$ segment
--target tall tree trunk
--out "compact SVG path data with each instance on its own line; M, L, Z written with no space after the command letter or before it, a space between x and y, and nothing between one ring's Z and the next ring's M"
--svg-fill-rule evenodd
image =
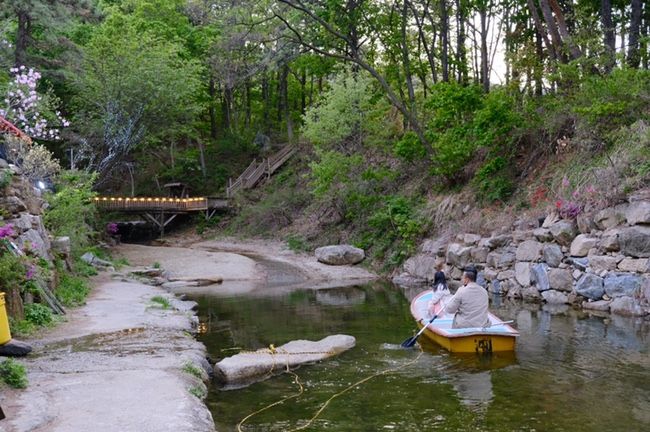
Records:
M406 82L407 86L410 109L415 114L415 97L411 69L411 68L407 35L408 7L407 1L404 1L402 9L401 30L401 42L402 58Z
M212 139L217 139L217 123L215 105L215 101L216 95L214 78L210 75L208 90L210 98L209 105L210 129L210 135Z
M549 41L548 33L544 27L541 19L538 12L537 7L534 0L527 0L527 5L535 26L537 34L541 37L545 44L549 53L549 57L553 60L559 59L559 54L556 50L555 46ZM539 57L540 62L543 62L543 58Z
M631 15L629 35L627 63L631 68L638 68L640 63L639 46L639 31L641 22L642 10L642 4L641 0L631 0Z
M232 122L231 112L232 106L232 90L228 86L224 85L223 91L222 106L222 112L224 124L224 129L231 132Z
M481 80L484 93L489 93L490 84L489 79L489 66L487 42L488 35L487 20L487 6L483 5L479 11L480 18L480 22L481 30L480 28L481 44Z
M268 80L268 75L266 69L262 74L262 78L261 85L262 89L263 105L262 123L263 127L263 132L267 135L270 128L269 122L270 112L271 107L270 104L270 88Z
M600 12L601 14L601 22L603 29L603 40L605 51L605 58L604 67L606 72L609 73L615 65L615 29L612 20L612 4L611 0L601 0Z
M541 9L543 17L548 29L548 33L550 34L551 38L557 58L564 63L566 63L566 56L563 49L563 46L561 37L550 7L549 4L549 0L539 0L540 9Z
M575 60L579 58L583 55L582 54L579 48L575 43L572 38L569 32L567 24L564 17L564 14L557 1L558 0L548 0L549 3L555 15L557 23L557 27L563 41L567 46L571 55L571 58Z
M205 147L201 139L197 139L197 145L199 152L200 163L202 176L204 178L208 177L207 176L207 171L205 157Z
M648 51L648 39L650 27L650 2L646 2L644 8L643 16L644 15L643 23L641 27L641 36L642 36L640 45L641 59L643 69L648 69L649 65L649 60L650 54Z
M433 50L435 46L436 32L433 33L430 48L427 40L427 36L424 31L424 18L428 16L430 18L428 10L428 1L424 6L423 17L420 17L417 10L413 4L409 1L416 23L419 40L426 54L432 77L433 83L437 83L437 77L435 61Z
M24 319L24 311L23 302L20 294L20 290L16 287L10 287L6 293L5 302L6 300L6 309L8 316L9 316L19 321Z
M466 15L465 4L463 0L456 0L457 14L457 54L458 74L457 79L459 83L466 84L468 79L467 57L465 44L466 38L466 32L465 25Z
M290 113L288 95L288 83L289 67L285 63L281 70L281 87L282 91L280 97L281 103L280 103L282 114L284 118L286 124L287 132L287 139L291 142L293 139L293 128L292 121Z
M27 49L31 33L31 18L27 12L23 10L18 10L18 24L16 36L15 53L15 67L26 65L27 59Z
M542 41L542 37L537 30L535 33L535 40L536 52L538 60L534 67L535 91L535 95L542 96L543 92L543 67L544 61Z
M307 73L306 68L303 68L302 70L300 82L301 86L301 114L304 115L306 110L306 97L307 99L306 90Z
M245 128L249 128L251 123L252 107L251 108L252 103L251 98L251 84L250 79L247 79L245 83L245 96L246 100L245 117Z
M441 57L442 79L443 82L449 82L449 64L448 60L449 32L449 25L448 10L446 0L439 0L440 11L440 15L441 23L440 21L441 43Z

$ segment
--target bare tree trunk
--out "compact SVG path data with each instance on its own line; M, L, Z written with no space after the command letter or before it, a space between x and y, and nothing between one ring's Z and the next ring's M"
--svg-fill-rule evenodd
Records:
M252 109L251 104L251 84L250 79L247 79L245 83L246 110L245 113L245 127L249 129L251 122Z
M465 22L466 18L465 4L463 0L456 0L457 14L457 56L458 72L457 79L459 83L466 84L468 79L467 57L465 44L466 36Z
M202 177L205 178L207 177L207 170L205 158L205 147L201 139L197 139L197 146L199 150L199 154L200 162Z
M548 0L549 3L555 14L557 25L558 30L564 42L567 46L571 55L571 58L575 60L576 59L581 58L582 54L578 46L574 42L568 30L568 27L565 20L563 12L556 0Z
M27 49L31 33L31 18L26 11L20 10L18 13L18 25L16 37L15 54L15 67L26 65L27 58Z
M441 34L441 56L442 78L442 82L449 82L448 44L449 46L448 34L449 36L449 25L448 10L446 0L439 0L441 24L440 30Z
M217 139L217 125L215 105L215 99L216 95L215 88L215 84L214 80L212 76L210 76L209 81L208 92L210 97L209 104L210 129L210 135L212 139Z
M548 33L550 34L554 49L558 59L566 64L566 57L563 50L562 45L562 40L557 26L550 7L548 0L539 0L540 8L541 10L548 29Z
M418 32L419 39L426 54L431 72L433 83L437 83L437 77L435 59L433 52L435 45L436 32L434 32L432 36L431 47L428 46L427 37L424 31L424 17L430 17L428 10L428 1L424 6L423 17L420 17L412 2L409 2L415 19Z
M649 66L649 58L650 56L648 50L648 39L650 27L650 2L646 2L645 5L643 14L644 16L643 23L641 27L641 40L640 47L642 67L647 70Z
M481 80L484 93L489 93L490 84L489 79L489 69L488 56L487 39L488 35L487 22L487 5L482 5L479 11L480 19L481 30L480 28L481 38Z
M265 69L262 75L262 80L261 84L262 88L263 106L263 117L262 121L264 134L268 133L269 128L270 106L270 91L267 73Z
M601 23L603 28L605 55L606 57L604 65L605 71L609 74L615 65L615 29L612 20L612 4L611 0L601 0L601 6L600 10L601 14Z
M407 86L410 109L415 115L415 97L412 79L410 60L407 33L406 31L408 18L408 8L407 1L403 1L401 25L401 36L402 58L406 82Z
M293 140L293 128L292 121L290 113L288 97L288 80L289 68L286 64L282 66L281 75L281 94L280 96L281 116L282 114L286 123L287 133L287 137L290 142Z
M536 52L538 59L538 63L534 66L535 84L535 95L542 96L543 92L543 65L544 59L543 54L542 37L537 30L535 33L535 38Z
M228 87L224 85L223 89L222 102L222 113L224 124L224 130L231 132L231 122L232 94L232 90Z
M300 82L301 86L301 114L304 115L306 110L306 87L307 75L306 68L303 68L302 70Z
M637 69L640 63L639 46L639 31L641 22L642 10L642 4L641 0L631 0L631 17L629 35L627 62L630 67Z
M534 0L527 0L527 5L535 26L537 33L543 40L549 52L549 57L554 60L559 59L559 54L556 50L555 46L551 43L548 37L548 34L543 25L535 4Z
M11 317L19 321L24 319L24 311L22 298L21 298L19 289L10 287L6 293L6 299L5 297L7 314Z

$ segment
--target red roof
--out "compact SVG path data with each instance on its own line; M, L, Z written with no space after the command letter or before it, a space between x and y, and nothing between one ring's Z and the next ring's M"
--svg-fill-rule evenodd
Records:
M31 143L31 138L11 123L4 118L5 117L0 116L0 132L4 132L9 133L26 141Z

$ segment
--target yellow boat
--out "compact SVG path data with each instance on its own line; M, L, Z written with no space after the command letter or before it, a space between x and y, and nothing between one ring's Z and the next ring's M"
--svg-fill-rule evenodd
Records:
M477 327L456 329L452 328L453 314L444 314L444 299L435 305L435 312L438 313L443 310L442 314L431 323L427 325L423 335L451 352L460 353L481 353L514 351L516 342L519 332L491 313L488 313L490 325L485 327ZM431 289L417 295L411 303L411 313L416 320L418 326L421 330L431 318L427 310L433 295Z

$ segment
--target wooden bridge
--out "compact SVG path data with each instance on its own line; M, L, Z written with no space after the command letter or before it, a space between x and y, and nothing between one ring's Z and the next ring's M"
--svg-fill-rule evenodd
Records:
M180 214L204 212L206 219L210 219L218 210L227 210L230 208L228 199L212 197L163 198L159 197L94 197L94 203L98 209L109 211L141 214L140 215L145 219L153 223L158 227L162 235L166 226Z
M210 197L183 197L179 198L159 197L119 197L99 196L94 198L94 203L98 209L114 212L121 212L138 214L158 227L163 236L165 227L180 214L204 212L206 219L210 219L217 211L230 209L230 198L240 190L253 188L264 176L268 178L296 152L296 146L288 144L275 154L259 162L255 159L247 168L234 182L230 178L226 190L226 198ZM174 183L169 186L180 185L180 183Z
M230 178L226 190L226 196L230 198L238 191L244 189L251 189L265 176L268 178L290 158L296 151L296 146L292 144L288 144L275 154L258 162L256 158L234 182Z

